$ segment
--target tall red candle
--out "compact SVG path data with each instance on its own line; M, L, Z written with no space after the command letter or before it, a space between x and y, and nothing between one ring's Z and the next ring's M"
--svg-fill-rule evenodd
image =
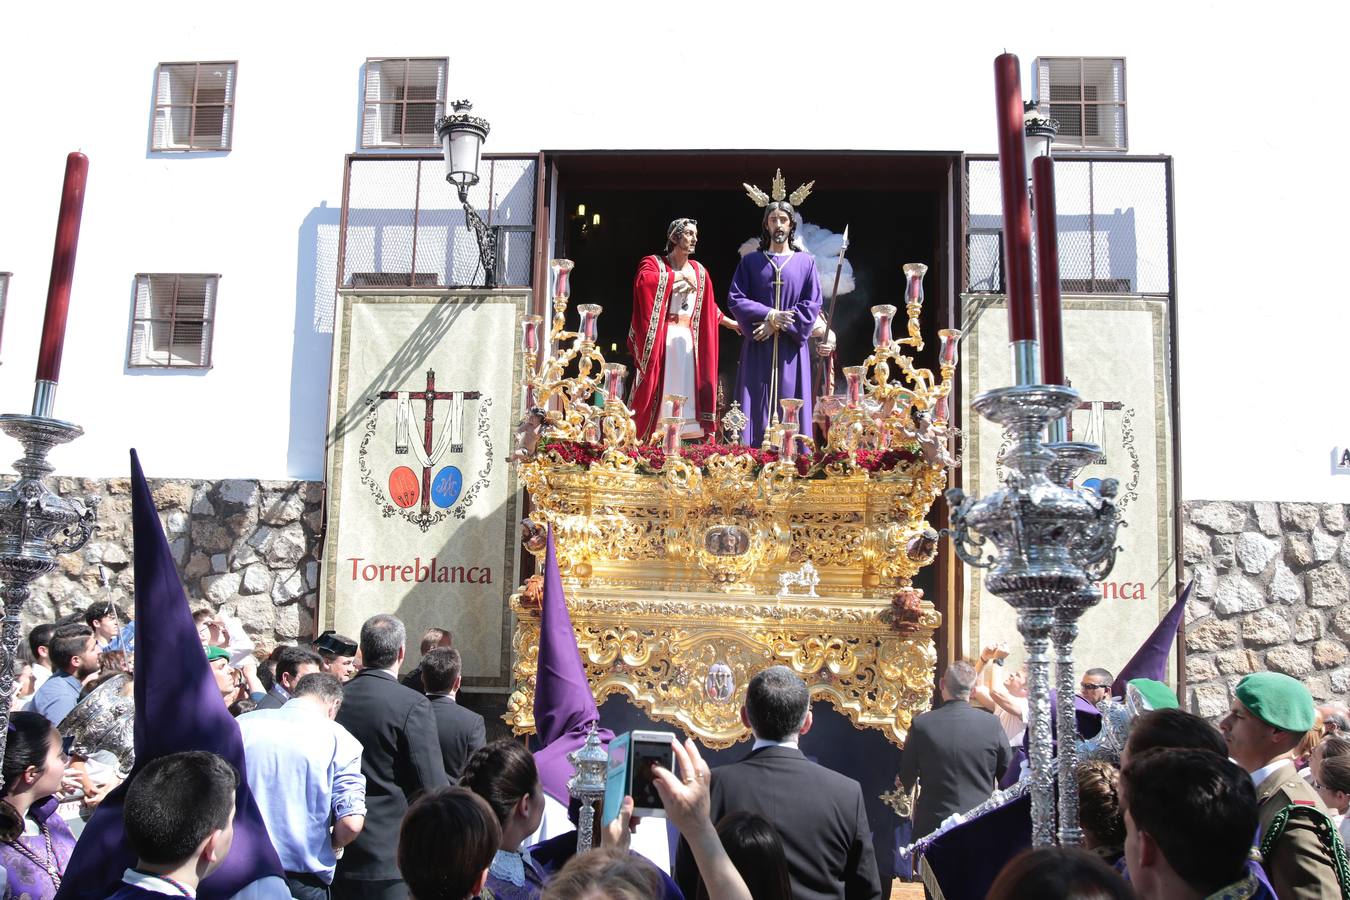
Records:
M1031 218L1026 182L1024 111L1020 83L1020 63L1016 54L1004 53L995 59L998 135L1004 230L1006 292L1008 297L1010 342L1036 341L1036 332L1031 263Z
M1060 281L1058 257L1054 173L1052 158L1039 155L1033 162L1033 196L1036 213L1037 271L1040 296L1039 311L1041 365L1043 384L1065 385L1063 358Z
M88 158L78 151L68 154L54 249L50 281L36 374L37 381L58 381L85 190L88 167Z

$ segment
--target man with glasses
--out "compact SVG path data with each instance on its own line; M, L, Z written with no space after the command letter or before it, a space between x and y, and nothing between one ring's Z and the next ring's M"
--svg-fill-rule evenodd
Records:
M1108 670L1101 668L1092 668L1086 672L1080 684L1080 692L1079 696L1095 707L1100 702L1110 697L1114 677Z

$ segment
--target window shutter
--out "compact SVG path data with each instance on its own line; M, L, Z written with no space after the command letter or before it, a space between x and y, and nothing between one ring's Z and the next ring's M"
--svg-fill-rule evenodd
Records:
M368 61L365 66L365 103L363 115L363 123L362 143L364 147L377 147L381 145L383 131L380 127L379 106L376 102L381 97L382 75L381 64L377 61Z

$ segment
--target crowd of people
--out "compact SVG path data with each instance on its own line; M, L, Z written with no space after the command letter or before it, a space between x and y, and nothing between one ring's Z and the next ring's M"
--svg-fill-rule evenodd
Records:
M594 822L600 848L578 855L575 831L540 839L547 799L534 755L521 740L487 741L483 717L456 702L463 664L448 629L427 630L416 665L408 666L405 625L393 615L373 615L354 639L329 631L307 645L281 645L263 659L237 622L204 608L193 616L220 702L235 716L243 746L245 777L284 872L286 892L297 900L443 900L447 898L679 898L805 900L885 897L859 782L812 762L800 744L814 725L807 685L789 667L768 666L748 681L742 715L755 740L744 760L710 770L692 741L674 745L676 766L655 770L656 788L679 838L669 874L634 850L631 797L612 822ZM1289 677L1263 671L1238 682L1231 711L1217 727L1164 701L1134 721L1118 765L1096 759L1079 767L1078 782L1084 849L1044 849L1017 854L992 880L989 897L1293 898L1341 896L1350 879L1340 830L1350 801L1350 723L1343 705L1316 708L1305 686ZM129 628L120 609L102 602L70 620L34 626L15 676L0 803L0 858L7 897L47 900L58 893L84 818L118 782L90 778L95 759L72 759L67 719L91 690L128 667ZM942 673L938 708L914 718L897 774L898 784L917 793L913 815L915 838L939 831L988 799L1002 778L1017 775L1026 732L1026 681L1021 670L1004 671L1005 647L986 647L976 664L956 660ZM140 768L122 797L126 834L137 858L112 897L189 896L230 854L239 770L210 752L162 755ZM1113 693L1112 673L1093 667L1081 678L1080 699L1089 709Z

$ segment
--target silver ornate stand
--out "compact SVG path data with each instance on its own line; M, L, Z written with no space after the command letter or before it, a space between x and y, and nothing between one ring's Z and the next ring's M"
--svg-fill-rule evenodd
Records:
M0 415L0 429L21 443L25 455L13 464L20 477L0 490L0 593L4 602L3 629L0 633L0 762L4 757L13 689L13 665L21 635L21 613L32 582L55 567L57 556L80 549L92 535L96 499L72 500L57 496L42 480L54 470L46 457L55 446L68 442L83 434L81 427L55 419L28 415Z
M1090 445L1046 445L1041 438L1049 422L1066 415L1078 403L1078 392L1056 385L1020 385L986 392L975 399L972 406L985 418L1004 426L1012 444L1003 457L1007 474L1002 487L983 498L969 498L958 487L947 491L955 550L965 563L990 570L983 583L1018 611L1018 628L1027 651L1029 742L1034 847L1055 844L1054 760L1050 703L1050 656L1053 643L1058 672L1059 765L1061 776L1059 841L1067 845L1081 842L1077 811L1073 647L1079 616L1097 600L1091 584L1106 574L1114 560L1117 519L1113 501L1114 482L1106 483L1099 498L1067 487L1074 473L1101 452Z
M598 804L603 803L608 765L608 755L600 741L596 724L593 723L587 735L586 744L579 750L568 755L575 768L575 776L568 782L569 794L581 802L577 826L578 830L577 853L585 852L595 848L599 843L594 832L594 825Z

